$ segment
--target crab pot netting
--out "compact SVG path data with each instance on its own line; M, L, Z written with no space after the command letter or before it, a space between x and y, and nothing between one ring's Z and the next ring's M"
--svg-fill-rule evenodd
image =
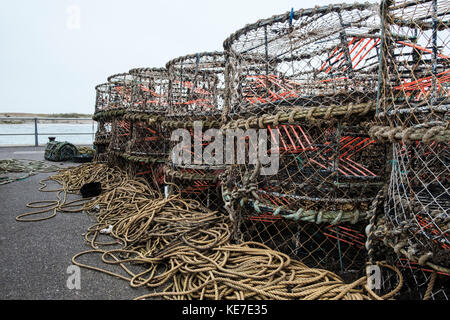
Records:
M131 129L132 124L131 121L120 116L112 118L112 123L111 140L109 145L109 149L115 156L124 154L129 146L131 141L132 127Z
M109 97L110 83L103 83L95 87L96 92L95 111L93 118L98 122L97 131L95 135L94 145L96 146L96 159L99 161L103 161L107 151L110 142L111 136L111 123L103 118L96 118L96 115L98 115L103 111L108 108L109 101Z
M212 210L223 211L223 202L221 194L221 185L218 176L223 173L224 169L216 169L196 167L181 167L175 168L166 164L164 169L165 177L165 181L168 187L167 191L171 194L179 194L184 198L196 200L204 206Z
M162 195L164 191L165 182L164 177L164 163L147 163L143 161L128 161L127 159L125 169L130 177L141 177L145 179L149 183L153 190L160 193Z
M230 36L223 45L231 52L227 67L227 102L224 116L231 120L223 129L248 128L266 129L269 146L274 135L279 135L279 169L275 175L259 175L258 166L247 163L243 165L231 165L224 179L224 199L236 220L237 238L256 239L272 245L315 266L328 267L338 260L340 270L362 269L364 261L364 250L359 244L364 242L363 222L382 184L386 148L367 135L375 108L378 72L379 24L376 8L368 4L343 5L301 10L270 18L248 26ZM326 250L328 257L319 256Z
M364 231L365 223L359 223L355 225L332 225L328 223L318 225L314 222L302 222L286 220L279 216L273 216L272 211L261 206L259 214L255 214L253 206L249 205L241 208L242 220L239 226L239 241L252 241L261 242L276 250L286 253L295 258L300 260L310 267L323 268L339 274L347 280L352 281L361 276L367 257L364 247L365 238Z
M409 0L391 0L382 2L383 26L383 42L380 89L380 109L377 115L381 123L396 126L410 127L415 125L439 121L448 121L449 86L450 76L450 32L449 28L450 8L448 1L438 0Z
M168 95L169 81L166 69L162 68L136 68L129 71L129 72L133 77L131 106L129 109L130 111L155 115L166 115L168 108Z
M168 116L176 121L193 121L197 120L210 121L220 121L224 103L225 83L225 55L221 52L205 52L176 58L170 61L166 65L170 79L169 102L170 100Z
M309 266L328 267L335 266L332 261L339 261L340 271L349 271L364 265L365 251L361 244L365 242L364 231L365 221L371 208L372 203L383 184L383 176L385 169L384 155L386 151L385 145L377 143L367 135L366 130L359 124L355 127L337 120L333 127L328 121L315 123L294 122L267 127L269 132L279 132L279 169L275 175L258 175L258 165L230 165L224 179L224 201L228 202L235 219L238 239L262 241L291 255L309 262Z
M203 151L216 138L208 135L208 131L204 129L192 128L183 128L189 132L190 144L183 144L176 141L171 141L171 151L166 169L166 182L171 186L170 191L176 193L181 193L182 197L195 199L204 205L215 210L223 210L223 205L220 184L219 175L224 172L225 165L212 165L203 163L202 152L196 154L195 149L196 142ZM180 163L174 161L175 157L185 157L186 155L191 159L190 163Z
M95 139L93 144L95 145L96 149L96 157L97 161L104 161L106 156L111 139L111 134L112 126L110 120L102 119L98 119L97 122L98 123L97 127L97 131L95 135Z
M382 3L383 27L384 36L383 41L379 106L377 117L380 126L373 129L373 134L392 143L391 177L385 207L386 216L379 220L379 228L385 240L396 249L398 256L397 263L406 269L405 273L410 274L412 279L410 286L424 289L431 277L429 262L445 268L448 272L441 272L439 279L450 273L450 238L448 233L450 220L450 201L449 182L450 176L449 129L450 33L449 25L450 11L449 2L440 0L422 1L391 1ZM436 286L432 297L448 298L449 292L444 292Z
M105 83L95 86L96 94L95 109L95 113L97 113L108 109L108 106L110 102L110 90L111 84L109 83Z
M110 90L109 91L109 102L106 110L119 109L123 109L127 110L131 104L132 91L133 77L130 73L122 73L120 74L116 74L111 76L107 79L109 83Z
M94 144L99 145L108 145L111 137L111 129L112 131L111 124L111 120L103 119L98 119L97 121L98 125L97 126L97 130L95 136L95 140Z
M150 158L165 161L169 153L169 141L162 125L168 110L168 94L169 82L168 75L165 69L161 68L138 68L130 70L130 73L133 77L133 83L131 89L131 103L124 118L132 122L132 136L129 147L129 155L141 158Z
M108 108L106 111L117 110L128 110L131 105L131 98L132 96L131 92L133 81L133 76L127 73L122 73L108 77L108 81L110 84L110 94L109 96L110 100ZM113 151L113 154L123 154L130 145L132 130L130 129L132 124L130 120L125 118L122 116L116 116L112 118L111 141L109 147L110 151Z
M379 21L376 7L370 4L343 4L301 10L272 17L247 26L231 35L223 44L230 55L227 65L227 100L225 113L227 117L233 119L266 114L273 114L298 106L321 106L359 104L370 102L376 98L378 71L378 52L380 44Z
M223 172L223 167L214 168L207 165L194 164L194 143L202 144L202 148L207 147L209 137L204 134L209 129L219 129L221 125L224 102L225 84L225 56L223 52L206 52L181 57L171 60L166 65L170 78L168 122L165 122L171 130L167 130L166 134L170 135L171 131L178 128L183 128L189 131L191 142L188 150L179 150L179 143L175 141L170 141L170 163L166 171L166 180L169 184L174 184L178 187L171 186L171 192L180 192L184 197L196 199L210 208L219 209L223 204L220 194L220 183L217 176ZM187 152L191 158L193 164L183 165L173 162L173 153ZM198 132L194 130L194 121L198 121L203 126Z
M421 265L417 262L411 260L404 256L395 254L393 250L383 251L378 247L377 254L377 259L386 261L391 265L395 266L400 269L403 277L403 285L397 297L398 299L421 300L425 298L432 300L450 300L450 274L443 271L437 271L430 267ZM394 272L383 270L382 279L382 291L389 291L395 288L398 283L398 279ZM433 286L428 290L430 287L430 281L433 277L434 272L436 274ZM427 297L427 291L429 291Z

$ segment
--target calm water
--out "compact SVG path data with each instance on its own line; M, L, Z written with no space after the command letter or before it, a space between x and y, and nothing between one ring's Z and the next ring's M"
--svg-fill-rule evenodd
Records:
M57 141L67 141L74 144L93 144L94 134L97 128L96 123L92 121L92 123L83 124L65 123L38 123L38 133L39 135L38 140L40 145L45 145L48 141L48 136L55 136ZM0 124L0 134L29 133L34 135L18 136L4 136L0 135L0 146L5 145L34 145L35 141L34 132L34 123L26 123L22 124ZM87 135L64 135L64 133L91 133Z

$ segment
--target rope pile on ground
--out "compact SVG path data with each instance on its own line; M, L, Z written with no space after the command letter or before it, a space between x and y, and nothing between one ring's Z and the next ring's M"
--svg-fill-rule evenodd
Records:
M150 188L130 181L113 192L106 192L95 201L86 203L85 209L97 215L98 223L89 230L86 239L105 262L121 265L133 287L154 276L161 265L169 266L164 278L154 277L147 283L170 285L170 298L210 298L240 296L241 286L217 280L221 275L203 272L217 269L213 263L197 256L197 251L208 257L214 250L229 245L226 230L202 234L218 225L230 226L225 218L214 220L212 211L227 211L232 221L232 239L237 242L262 242L273 250L283 252L309 266L336 272L349 282L364 273L365 266L381 258L401 268L406 282L401 298L449 299L449 239L448 235L450 202L449 183L449 83L450 40L448 36L450 9L446 0L383 0L379 3L345 3L294 10L249 24L231 34L223 43L224 51L189 54L170 60L164 68L137 68L108 77L108 82L96 86L96 104L93 119L98 122L95 159L126 170L129 176L147 179ZM387 291L397 287L397 273L385 269L381 288ZM112 244L122 243L124 251L103 251L103 233L115 237ZM125 263L154 264L144 275L135 274L125 267ZM223 147L210 129L220 128L227 148L224 160L217 151ZM197 270L198 265L204 266L191 281L205 290L200 295L191 285L187 270ZM162 258L172 251L178 260ZM188 198L198 201L211 211L206 211ZM190 221L192 232L179 221ZM219 263L235 265L231 257ZM187 252L195 251L194 256L185 257L184 246ZM214 155L214 162L207 161L205 155ZM170 139L175 130L181 139ZM208 245L217 241L210 249L198 249ZM269 157L261 161L261 150ZM232 291L220 291L223 285ZM270 158L270 169L264 162ZM161 199L163 191L169 199Z
M78 167L62 170L56 175L47 179L59 182L62 187L54 191L58 192L58 200L54 200L53 211L76 212L84 210L96 215L97 223L89 229L84 237L93 249L81 252L73 257L73 263L78 266L106 273L128 281L132 287L143 287L154 288L158 290L137 298L142 299L160 297L171 299L368 299L391 298L396 292L380 297L374 294L366 285L367 279L363 277L348 285L337 275L326 270L310 268L284 254L259 243L249 242L237 245L230 243L230 222L228 217L203 207L198 201L191 199L182 199L179 195L163 198L149 187L145 180L130 179L125 172L96 163L89 163ZM104 192L96 198L66 202L66 194L77 193L84 183L101 180ZM120 266L126 275L80 262L78 258L87 254L101 254L102 262L108 265ZM107 242L99 240L101 234L107 234L115 240ZM137 272L131 270L137 266L143 267L143 271ZM111 249L103 249L109 245L117 245ZM399 284L397 291L401 287L401 274ZM60 193L64 195L61 201Z
M57 192L57 200L46 200L30 202L26 206L30 208L39 210L23 213L16 217L16 221L27 222L32 222L46 220L55 217L58 212L82 212L82 205L90 199L79 199L68 201L68 194L78 194L81 187L85 184L97 181L102 181L102 185L108 190L115 188L123 179L123 173L107 166L103 164L98 164L90 163L88 164L66 169L60 169L56 175L49 177L40 181L41 186L39 190L45 192ZM48 183L57 182L61 187L54 189L47 189ZM25 218L31 216L39 216L32 218Z

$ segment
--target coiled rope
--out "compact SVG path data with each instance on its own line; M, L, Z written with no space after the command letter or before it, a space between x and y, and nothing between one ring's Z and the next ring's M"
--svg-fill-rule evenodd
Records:
M401 274L393 267L388 266L398 274L399 284L393 292L380 297L367 287L367 278L363 277L352 283L347 284L337 275L327 270L311 268L283 253L273 250L261 243L251 242L232 244L230 240L230 230L231 222L228 217L204 207L197 201L174 195L164 198L149 187L145 180L135 180L119 169L112 169L102 164L91 163L61 171L49 179L60 183L62 188L54 191L64 194L63 198L55 201L53 211L65 211L69 205L73 212L84 210L96 216L97 223L90 227L84 238L93 249L78 253L71 259L75 265L111 275L126 281L133 287L146 287L158 290L135 299L144 299L162 297L168 299L331 299L363 300L391 298L402 286ZM66 193L75 192L86 182L101 181L104 192L96 198L77 203L66 202ZM98 254L105 265L119 266L125 274L86 264L79 261L81 257L90 254ZM106 233L114 240L106 242L100 240L100 235ZM142 272L133 272L130 267L137 265L144 267ZM113 250L104 248L115 244Z
M27 222L32 222L46 220L54 217L59 212L69 212L74 213L83 211L82 206L88 199L78 199L70 201L67 200L68 194L76 194L83 185L90 182L98 181L102 181L106 189L115 188L122 180L115 169L109 167L103 164L95 164L91 163L86 165L65 169L56 168L60 171L55 175L44 179L39 182L41 186L39 190L43 192L57 192L57 200L46 200L27 203L26 207L40 210L23 213L16 217L16 221ZM59 183L60 187L56 189L47 189L49 181ZM26 218L24 217L39 216L34 218Z

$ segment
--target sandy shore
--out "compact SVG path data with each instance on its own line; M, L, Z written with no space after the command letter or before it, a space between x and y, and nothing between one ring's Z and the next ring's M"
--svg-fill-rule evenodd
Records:
M29 117L36 118L34 117L41 118L90 118L93 116L90 114L81 114L71 113L63 114L65 113L57 114L52 114L30 113L12 113L9 112L5 113L0 113L0 117ZM91 123L93 120L75 120L71 121L63 120L40 120L39 123L67 123L78 124ZM7 124L19 124L29 122L33 122L33 120L14 120L0 120L0 123Z

